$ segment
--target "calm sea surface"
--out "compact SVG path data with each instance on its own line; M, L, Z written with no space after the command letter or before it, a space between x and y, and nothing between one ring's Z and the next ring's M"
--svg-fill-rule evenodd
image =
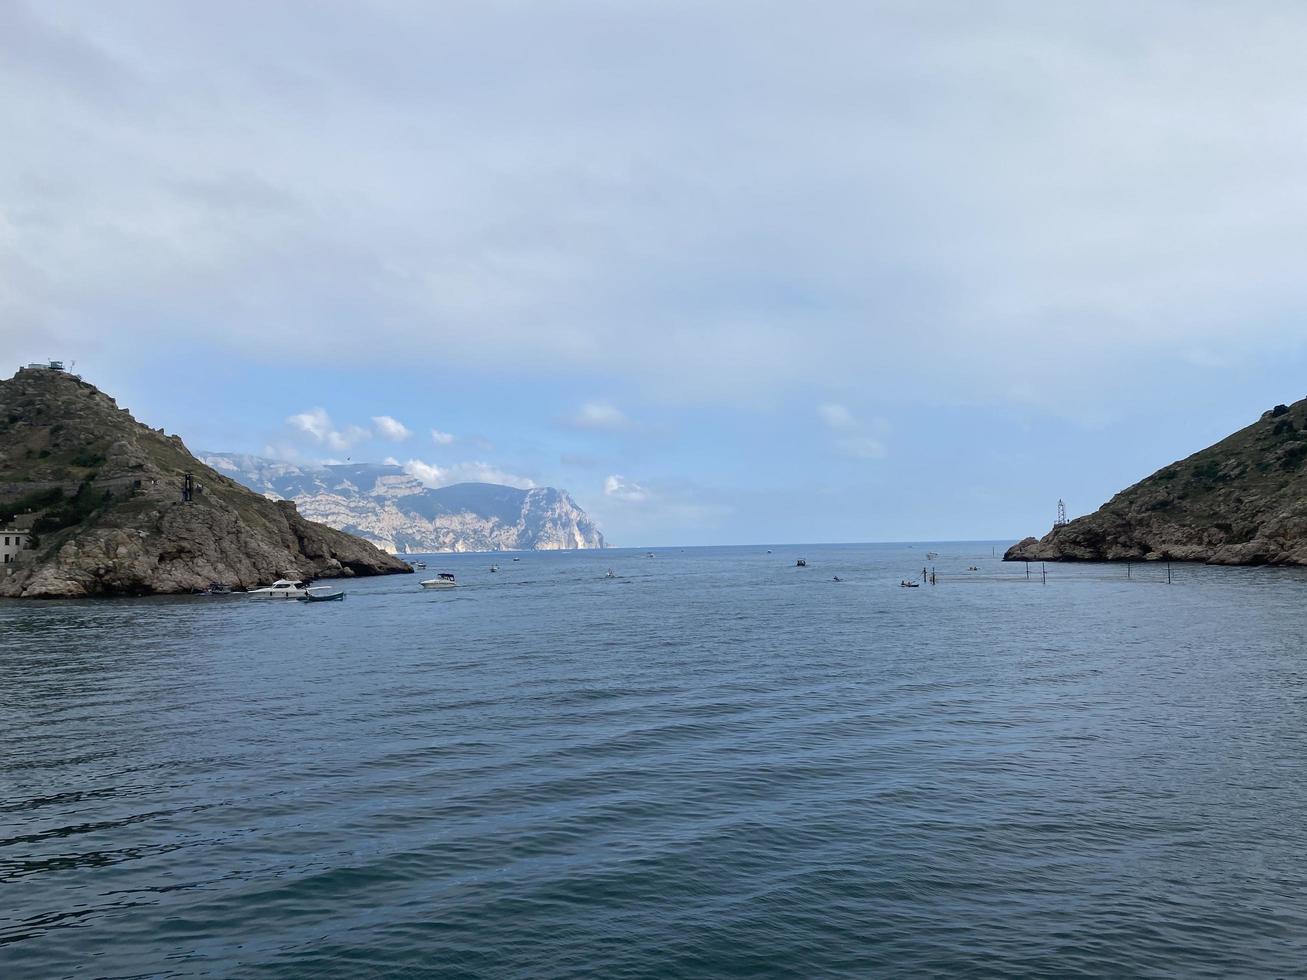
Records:
M1177 566L1172 586L1157 567L1049 566L1049 584L992 558L990 544L950 545L927 563L924 545L784 546L600 553L434 556L426 574L450 569L465 585L450 593L422 593L414 575L348 582L344 604L262 603L239 598L0 604L0 976L484 977L1159 976L1303 976L1307 956L1307 573ZM897 583L933 563L940 584L908 591Z

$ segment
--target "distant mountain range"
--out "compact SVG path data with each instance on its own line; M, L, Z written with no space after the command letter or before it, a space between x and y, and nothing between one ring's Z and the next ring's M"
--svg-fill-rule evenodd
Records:
M394 553L413 553L512 550L567 550L605 547L602 533L565 491L549 487L524 490L496 484L465 483L432 489L397 465L363 464L304 466L243 454L207 453L200 456L207 465L271 499L292 499L305 517L356 535Z

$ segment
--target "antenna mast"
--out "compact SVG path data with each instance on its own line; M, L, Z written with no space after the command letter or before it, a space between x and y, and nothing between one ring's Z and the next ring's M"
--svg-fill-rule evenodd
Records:
M1066 514L1066 506L1063 500L1059 499L1057 503L1057 516L1055 522L1054 527L1060 527L1066 525L1068 522Z

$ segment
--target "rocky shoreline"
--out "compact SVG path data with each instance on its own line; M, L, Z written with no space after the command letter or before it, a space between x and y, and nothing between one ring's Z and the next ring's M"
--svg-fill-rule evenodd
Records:
M0 385L0 484L7 492L0 500L0 519L31 533L36 544L0 571L0 597L49 598L187 593L220 581L236 589L256 587L282 577L327 578L412 572L411 566L356 537L305 519L292 502L268 500L204 465L189 452L179 438L142 425L104 393L73 375L50 369L26 367ZM188 473L193 490L186 491Z
M1306 398L1291 405L1276 405L1256 422L1212 446L1164 468L1113 497L1097 511L1054 528L1041 538L1026 537L1003 555L1007 561L1185 561L1227 565L1307 565L1307 402Z

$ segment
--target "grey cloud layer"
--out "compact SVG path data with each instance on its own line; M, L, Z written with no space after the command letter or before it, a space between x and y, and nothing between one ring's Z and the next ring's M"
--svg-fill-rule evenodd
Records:
M125 331L144 343L182 323L258 358L252 341L275 329L310 330L324 341L306 356L363 359L438 351L442 362L527 372L544 368L602 371L671 398L753 397L803 384L903 386L906 366L961 395L993 396L995 376L1039 379L1002 386L1001 398L1037 400L1046 387L1071 400L1101 369L1144 377L1167 357L1221 364L1234 324L1245 347L1270 349L1296 339L1307 223L1303 222L1307 69L1299 51L1307 10L1297 5L960 3L477 3L132 4L132 16L102 3L8 4L0 11L0 123L9 137L0 173L0 339L37 357L53 346L114 352Z

